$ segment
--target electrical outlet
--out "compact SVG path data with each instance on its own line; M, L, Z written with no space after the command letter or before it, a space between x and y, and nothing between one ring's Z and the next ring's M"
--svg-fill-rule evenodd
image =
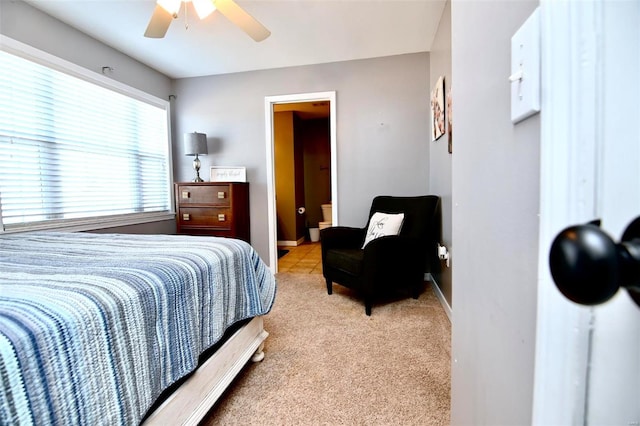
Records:
M447 248L445 246L438 244L438 256L441 260L445 260L446 262L446 266L449 267L450 265L450 255Z

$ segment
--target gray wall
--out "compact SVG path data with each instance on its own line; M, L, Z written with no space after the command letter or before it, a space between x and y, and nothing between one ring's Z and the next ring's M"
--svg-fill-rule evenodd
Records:
M110 66L115 70L106 75L109 77L162 99L167 100L170 93L171 81L168 77L137 61L128 56L45 14L20 0L0 0L0 33L9 37L100 74L103 66Z
M430 157L429 170L430 192L441 197L442 215L442 242L449 250L451 257L450 267L447 267L445 262L441 261L439 272L434 273L435 279L448 304L452 307L452 268L454 264L452 238L452 173L451 168L452 156L448 151L449 133L445 132L443 136L435 142L430 142ZM433 87L440 76L445 76L445 93L449 93L450 88L452 88L451 55L451 2L447 0L430 52L430 87ZM455 131L451 140L455 140Z
M110 66L115 70L106 76L162 99L168 99L171 87L171 81L168 77L82 33L19 0L0 0L0 33L11 38L100 74L103 66ZM153 233L175 233L175 220L171 220L132 226L105 229L110 232Z
M377 195L416 195L429 193L429 53L420 53L381 58L176 80L174 85L176 118L175 135L195 131L207 133L209 140L209 155L202 158L204 171L212 165L246 166L250 190L252 244L264 259L268 259L266 157L264 100L266 96L336 90L337 106L337 140L339 224L361 227L365 225L372 198ZM191 163L183 154L182 147L178 143L174 149L174 164L176 181L192 179Z
M456 425L531 425L535 342L538 232L540 115L535 116L517 125L510 123L510 38L536 7L538 1L493 1L475 2L454 0L452 4L452 74L454 78L454 141L452 161L453 227L454 262L452 359L452 403L451 424Z

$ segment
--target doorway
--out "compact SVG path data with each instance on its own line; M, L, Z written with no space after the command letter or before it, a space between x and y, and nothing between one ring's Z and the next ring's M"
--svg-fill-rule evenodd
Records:
M329 109L330 173L331 179L332 219L333 226L337 226L338 209L336 132L336 92L318 92L314 93L273 96L265 97L266 148L267 152L266 158L267 166L267 193L269 248L269 264L272 271L276 273L278 269L278 254L277 250L278 236L278 210L276 196L277 191L276 182L275 130L275 114L283 112L300 110L307 105L328 103ZM296 211L286 213L296 215Z

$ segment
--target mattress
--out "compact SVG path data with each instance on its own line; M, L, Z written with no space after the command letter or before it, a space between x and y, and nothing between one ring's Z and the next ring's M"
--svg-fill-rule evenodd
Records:
M164 390L197 367L199 355L219 341L227 329L239 321L269 312L275 299L276 283L273 275L250 245L240 240L210 237L72 233L50 232L0 235L0 424L137 424Z

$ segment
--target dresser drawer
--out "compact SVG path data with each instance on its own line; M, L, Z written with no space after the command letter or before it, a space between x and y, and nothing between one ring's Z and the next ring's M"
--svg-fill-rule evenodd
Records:
M176 233L181 234L204 235L237 238L250 242L249 191L249 184L245 182L204 182L200 183L188 182L179 182L174 184L174 194L177 214L176 219Z
M230 229L233 218L231 209L227 208L192 207L191 207L180 207L178 213L177 220L180 227L184 228L195 227L209 227L219 229Z
M230 190L229 185L221 184L223 185L209 185L205 186L187 185L180 185L177 194L177 202L180 206L192 204L204 204L226 206L230 206Z

